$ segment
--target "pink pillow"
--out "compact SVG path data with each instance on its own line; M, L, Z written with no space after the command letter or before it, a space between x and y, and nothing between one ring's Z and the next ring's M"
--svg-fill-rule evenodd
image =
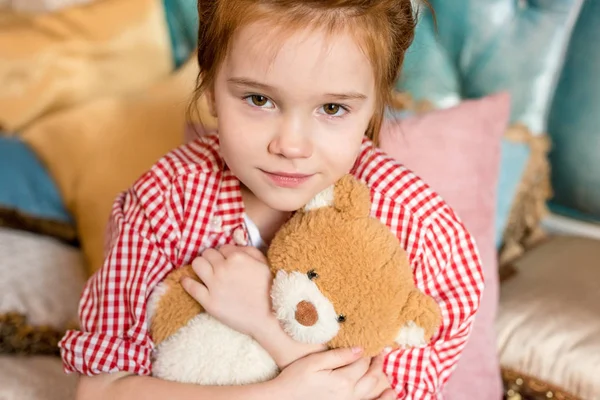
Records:
M498 279L495 232L496 198L500 165L501 140L508 126L510 110L510 99L508 94L502 93L475 100L467 100L452 108L435 111L401 120L387 120L380 135L380 147L401 162L428 183L452 207L474 237L481 255L486 282L486 286L471 336L456 369L448 382L444 393L447 400L477 399L502 399L500 368L497 352L494 323L498 301Z

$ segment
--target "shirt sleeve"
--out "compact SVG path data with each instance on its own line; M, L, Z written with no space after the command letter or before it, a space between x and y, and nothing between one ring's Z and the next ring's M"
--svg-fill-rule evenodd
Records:
M158 280L174 267L170 260L169 248L156 232L166 232L172 230L164 209L164 200L153 179L153 175L148 174L129 190L118 197L113 205L109 225L110 236L106 258L102 268L91 277L85 286L79 306L80 330L69 330L59 343L65 372L76 372L86 375L120 371L124 371L140 375L151 374L151 352L153 347L146 325L146 302L150 291Z
M442 389L453 371L460 357L472 328L475 314L479 306L484 284L480 258L472 237L450 210L439 215L426 229L419 245L419 256L413 261L417 287L434 298L440 307L442 315L442 322L440 328L428 346L394 351L387 357L384 368L386 372L391 378L398 399L423 400L442 399Z

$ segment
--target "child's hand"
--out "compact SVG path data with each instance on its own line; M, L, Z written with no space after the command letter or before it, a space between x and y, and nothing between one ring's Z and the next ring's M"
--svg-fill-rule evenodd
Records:
M362 379L369 369L370 358L361 357L361 353L345 348L339 348L312 354L302 358L286 367L273 382L276 386L276 392L281 393L279 397L294 400L316 399L323 400L363 400L367 394L372 392L376 381Z
M363 400L392 400L396 398L396 393L391 387L390 383L387 376L383 370L383 366L384 360L389 351L386 350L372 359L369 369L361 379L362 381L371 380L376 382L373 389Z
M189 278L184 278L181 283L184 289L205 308L208 313L226 325L235 330L253 336L258 331L268 318L274 318L272 314L269 292L272 281L272 275L266 263L266 258L258 249L251 247L239 247L231 245L225 245L217 250L209 249L203 252L202 256L195 259L192 263L192 267L203 283L200 283Z

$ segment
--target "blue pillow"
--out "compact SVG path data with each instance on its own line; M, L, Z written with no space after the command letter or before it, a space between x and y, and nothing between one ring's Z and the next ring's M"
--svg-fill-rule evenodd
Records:
M197 43L198 25L197 0L163 0L166 18L170 35L173 61L175 68L177 68L184 64L191 54L195 51Z
M572 36L563 71L557 89L549 118L548 131L553 143L549 158L552 166L552 183L554 190L554 197L550 205L551 211L573 218L589 221L600 221L600 46L597 42L600 38L600 1L586 1Z
M498 250L502 244L503 234L506 227L513 203L513 199L516 197L520 182L524 173L531 153L530 148L526 143L513 142L507 139L503 139L501 145L501 156L499 178L497 190L495 233L496 243Z
M406 54L405 65L397 87L412 94L418 99L428 99L441 108L454 105L462 98L478 98L501 91L510 91L512 105L511 122L523 122L535 135L546 131L546 118L551 105L552 95L575 22L581 10L583 0L531 1L501 0L431 0L437 20L437 31L434 26L431 13L422 6L414 42ZM591 47L594 40L588 39Z
M15 228L53 236L69 241L76 241L76 233L73 219L65 208L59 191L48 172L36 155L26 144L17 138L0 136L0 226Z

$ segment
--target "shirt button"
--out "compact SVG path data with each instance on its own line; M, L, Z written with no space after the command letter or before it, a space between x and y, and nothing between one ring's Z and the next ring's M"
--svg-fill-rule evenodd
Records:
M210 225L215 229L220 229L222 226L222 219L221 217L215 216L210 221Z
M242 246L246 246L248 242L247 241L245 235L245 233L242 227L237 227L233 232L233 239L236 244Z

